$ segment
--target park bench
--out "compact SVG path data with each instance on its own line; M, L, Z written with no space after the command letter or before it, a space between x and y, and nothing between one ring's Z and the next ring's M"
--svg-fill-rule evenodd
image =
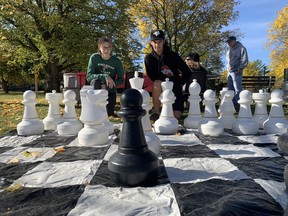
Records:
M276 79L276 77L274 76L243 76L242 79L242 86L243 90L249 90L253 92L260 92L258 91L262 89L266 92L271 92L271 88L274 86Z

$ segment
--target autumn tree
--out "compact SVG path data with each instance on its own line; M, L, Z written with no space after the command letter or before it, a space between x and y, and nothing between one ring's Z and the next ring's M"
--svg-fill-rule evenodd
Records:
M284 68L288 68L288 57L287 59L288 53L288 5L282 9L282 11L277 12L278 16L270 26L269 30L268 31L268 38L267 47L271 50L270 54L271 62L270 69L271 67L271 74L276 76L276 78L281 78L283 75Z
M219 71L223 66L222 62L220 59L223 54L225 43L225 38L232 32L222 30L224 26L228 26L229 22L233 21L237 17L237 12L233 12L233 7L239 3L237 0L215 0L211 1L203 0L142 0L131 9L131 12L138 25L143 41L148 42L149 33L153 29L161 29L166 32L169 45L172 50L177 52L181 55L185 55L191 52L198 52L203 60L203 64L211 70ZM144 53L148 52L149 46L147 45ZM208 64L211 59L214 65Z
M0 40L8 43L15 48L13 56L15 65L29 65L36 78L41 74L45 76L48 81L48 90L59 89L62 76L61 71L68 68L85 69L88 61L89 55L97 51L97 39L103 35L112 36L115 45L114 50L119 56L126 67L131 67L133 58L136 58L138 52L141 47L138 41L131 37L135 27L131 21L130 16L127 10L134 1L125 0L71 0L67 1L61 0L0 0ZM2 52L9 52L9 50L5 50Z
M246 76L261 76L265 75L268 71L267 70L267 66L265 66L261 60L257 60L253 61L249 61L248 65L246 67L243 72L243 75Z

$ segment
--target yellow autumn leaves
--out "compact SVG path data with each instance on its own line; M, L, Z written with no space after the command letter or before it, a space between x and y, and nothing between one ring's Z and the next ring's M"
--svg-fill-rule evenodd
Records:
M0 95L0 135L2 135L12 130L16 129L18 123L20 123L23 117L24 107L22 103L23 98L22 97L22 93L19 93L19 95L15 95L4 94ZM38 114L39 119L42 119L46 117L48 112L48 103L42 94L42 98L37 99L36 109ZM62 114L63 113L63 109L61 109ZM10 98L13 97L14 96L14 98Z
M272 74L276 75L277 79L283 76L283 74L284 68L288 68L288 57L287 59L288 53L288 5L276 14L278 14L278 16L277 17L271 25L268 31L268 36L269 40L267 44L267 47L271 50L270 57L272 61L270 67L272 68L271 73Z

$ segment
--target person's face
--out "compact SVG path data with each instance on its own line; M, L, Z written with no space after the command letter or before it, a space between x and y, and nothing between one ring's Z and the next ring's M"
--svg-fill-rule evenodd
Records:
M236 42L235 40L231 40L227 42L227 43L230 48L235 47L233 46L237 43Z
M99 48L100 51L103 58L105 59L109 59L111 57L112 49L111 45L107 42L105 42L101 44Z
M164 40L162 39L158 40L154 40L150 42L151 45L154 51L159 55L161 55L163 53L164 45Z
M192 67L198 64L196 63L198 62L193 61L190 57L186 57L185 60L186 64L190 67Z
M185 63L189 66L193 65L192 64L192 61L190 57L186 57L185 59Z

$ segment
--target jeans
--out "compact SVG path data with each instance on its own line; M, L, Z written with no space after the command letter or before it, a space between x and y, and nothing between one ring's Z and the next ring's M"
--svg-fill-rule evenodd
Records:
M228 72L227 82L228 88L228 90L233 90L235 94L233 98L233 103L238 105L239 95L242 90L242 72L238 75L234 74L237 72Z
M108 116L112 116L114 115L114 111L116 103L116 93L112 92L108 92L108 104L106 106Z

